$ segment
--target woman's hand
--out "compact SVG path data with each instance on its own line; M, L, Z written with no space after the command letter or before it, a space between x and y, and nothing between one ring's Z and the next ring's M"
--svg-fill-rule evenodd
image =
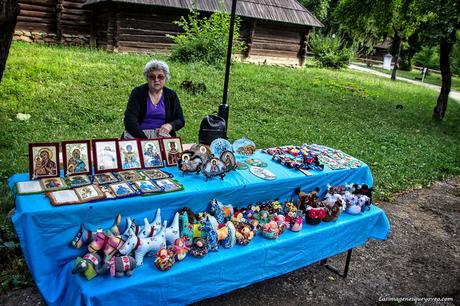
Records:
M168 134L169 136L169 132L170 133L172 129L172 125L168 123L165 123L167 124L163 124L160 128L160 131L158 131L162 134Z

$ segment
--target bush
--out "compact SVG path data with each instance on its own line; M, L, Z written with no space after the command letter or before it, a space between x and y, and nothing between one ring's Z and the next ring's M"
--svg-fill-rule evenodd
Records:
M346 47L342 39L333 35L323 35L314 33L310 36L309 45L314 53L315 60L323 67L334 68L338 69L347 66L355 54L355 47Z
M190 14L186 18L182 16L180 20L175 22L184 32L176 36L168 36L177 44L172 47L171 54L171 59L186 63L195 62L203 62L211 64L225 63L227 50L230 22L230 15L222 11L216 11L208 18L199 18L199 14L196 10L192 10ZM237 17L235 20L235 27L233 39L233 49L234 53L242 51L242 43L237 41L239 34L240 19Z
M418 52L414 55L414 63L416 66L425 67L432 69L439 69L439 54L437 49L433 47L422 47L422 50Z

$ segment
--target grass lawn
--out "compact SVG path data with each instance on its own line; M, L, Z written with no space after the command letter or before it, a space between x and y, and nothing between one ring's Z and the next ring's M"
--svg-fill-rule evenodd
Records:
M421 81L422 75L420 71L414 68L412 71L397 70L397 77L401 77L413 80ZM424 82L425 83L441 86L441 75L433 72L429 72L425 77ZM460 77L456 76L452 76L451 81L451 89L453 90L460 91ZM392 71L377 67L373 66L367 67L369 66L360 64L361 66L391 75Z
M431 115L437 96L437 92L410 84L398 82L352 70L332 70L313 68L297 69L234 63L231 73L229 97L230 112L229 137L232 141L245 135L255 141L259 148L288 144L317 143L343 150L370 165L375 179L376 199L388 199L395 192L428 184L447 175L460 174L460 106L451 99L444 122L438 123L432 122ZM3 128L0 138L0 191L0 219L5 220L6 213L14 206L5 183L8 177L15 173L28 171L27 147L29 142L43 142L114 137L119 137L123 129L123 114L131 88L144 82L142 74L143 66L151 57L143 55L116 54L80 48L38 45L16 42L12 46L3 80L0 84L0 122ZM186 118L186 127L178 133L185 143L196 142L200 122L203 116L216 111L221 100L224 75L224 68L198 64L188 65L170 62L172 77L168 85L179 94ZM180 85L183 80L206 83L206 93L193 95L181 89ZM17 113L31 114L31 118L25 122L16 119ZM0 241L8 241L11 230L1 230ZM6 272L3 268L2 279L16 272ZM24 265L23 260L16 258L15 266ZM2 227L9 226L7 222L1 222ZM396 109L396 105L402 105L404 109Z

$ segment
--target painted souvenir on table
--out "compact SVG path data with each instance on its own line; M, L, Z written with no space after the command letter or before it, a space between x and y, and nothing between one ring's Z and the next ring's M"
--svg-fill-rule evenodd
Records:
M93 159L94 165L94 170L95 174L100 173L116 171L121 168L119 152L117 149L117 139L99 139L97 140L92 140Z
M234 170L238 167L237 164L235 156L232 151L223 151L220 156L220 160L225 164L226 170L227 172L233 170Z
M229 204L225 205L216 199L214 198L209 201L211 215L213 215L216 219L219 224L223 224L224 223L230 219L234 213L233 205Z
M232 145L225 139L221 138L217 138L211 142L210 147L211 153L216 157L217 157L221 156L224 151L231 151L232 149Z
M116 195L112 189L110 189L110 187L106 185L99 185L99 189L104 193L105 199L116 199Z
M134 270L137 266L136 261L132 256L113 256L110 260L105 263L104 267L110 271L110 276L115 277L132 276Z
M67 189L68 187L64 179L60 177L54 177L52 178L44 178L40 179L40 184L41 184L44 191L51 191Z
M173 166L177 165L178 161L180 158L181 154L183 151L182 144L180 138L163 138L162 141L165 154L165 158L167 166Z
M102 274L105 272L102 261L100 257L97 253L89 253L81 257L77 257L74 262L74 266L72 270L72 274L78 273L85 277L88 280L90 280L97 276L97 275Z
M59 176L59 143L30 143L29 146L29 172L31 180L42 178L53 177Z
M92 184L91 183L91 181L88 175L70 175L72 176L68 176L67 179L68 185L73 188L75 187L79 187Z
M162 248L155 254L155 258L154 262L156 267L161 271L166 271L168 270L174 265L175 261L175 255L172 250L173 249L167 248Z
M263 225L262 231L262 235L266 238L271 239L275 239L279 237L280 231L278 223L274 221L271 221Z
M236 231L235 237L238 244L246 246L252 240L256 233L256 232L249 224L242 222L240 222L235 225Z
M255 175L255 176L265 180L272 180L276 179L276 175L274 174L270 171L264 168L263 168L256 166L250 166L249 169L251 173Z
M200 144L193 144L188 151L193 152L193 154L191 157L193 158L197 156L201 158L204 164L205 163L211 158L211 153L209 149L209 148L204 145Z
M149 194L158 193L163 191L162 188L161 188L154 183L148 180L143 180L139 181L134 181L133 183L136 189L137 188L141 193L142 194Z
M141 159L142 164L143 168L155 168L164 167L162 155L161 144L159 139L149 139L145 140L139 140L140 146L142 150Z
M143 172L146 176L152 180L157 180L159 179L170 178L174 176L170 173L159 169L150 169L146 170L143 170Z
M237 161L237 170L245 170L249 168L247 164L245 163L244 163Z
M96 184L101 184L99 185L114 183L120 181L111 173L102 173L98 174L95 174L93 177L95 185Z
M96 235L98 231L96 230L91 230L91 228L95 228L98 229L98 227L93 227L81 223L80 229L71 241L71 245L76 248L80 248L84 245L86 245L90 243ZM114 236L120 235L121 231L120 229L121 219L122 218L120 214L118 214L115 219L111 227L102 230L102 232L109 236L110 235L116 235Z
M166 239L165 234L167 221L164 221L163 225L161 229L158 234L152 237L144 238L140 238L136 236L132 230L129 230L128 235L124 244L119 251L122 255L127 255L131 252L134 252L135 257L137 266L143 265L143 260L145 255L152 251L157 251L161 249L166 247Z
M234 246L236 242L236 231L235 227L232 222L228 221L225 225L216 231L208 217L202 221L202 225L200 229L205 233L208 250L213 251L218 251L219 243L221 240L221 245L225 248L230 248Z
M194 172L197 174L201 171L203 163L203 161L200 156L191 157L193 156L193 152L188 151L184 151L181 157L178 161L178 169L182 172L182 176L187 172Z
M116 172L116 175L119 176L122 181L126 181L126 182L139 180L143 179L143 177L139 171L133 170L128 170L124 171Z
M121 236L107 235L102 232L97 232L95 237L94 237L92 242L90 242L88 246L88 252L93 253L100 251L104 253L106 262L108 260L120 250L124 243L124 241Z
M193 240L193 243L190 249L190 254L195 257L201 258L205 256L208 252L207 243L206 245L206 240L203 238L198 237Z
M180 230L180 234L183 238L188 240L187 241L188 245L191 245L193 241L193 223L189 222L189 217L187 212L185 211L179 211L180 216L179 219Z
M326 212L325 212L324 208L320 207L316 208L310 206L307 208L306 217L306 222L311 225L316 225L320 223L322 219L326 216Z
M245 162L250 165L260 167L267 167L267 163L266 163L262 161L257 159L252 159L252 158L250 159L246 159Z
M125 170L134 169L141 169L141 161L140 154L139 145L138 141L134 139L128 140L118 140L117 145L121 162L121 169Z
M183 186L179 184L173 180L169 178L164 178L166 179L160 179L155 181L158 186L162 188L163 188L163 192L172 192L176 191L183 190Z
M116 195L118 198L132 196L132 195L136 195L136 191L135 191L126 183L113 183L115 184L110 184L109 186Z
M62 143L64 174L65 176L69 175L78 174L91 174L91 168L92 164L91 161L90 140L84 141L67 141Z
M170 247L175 255L176 262L177 261L181 261L185 258L187 254L190 249L189 245L187 245L188 243L188 241L186 237L183 237L176 239L173 245Z
M232 146L233 150L236 154L247 156L251 155L255 152L256 146L254 142L246 138L242 138L235 141Z
M88 185L86 186L78 187L74 189L75 192L82 203L93 201L101 200L105 198L105 194L101 191L97 185Z
M224 163L219 159L213 157L205 164L202 171L205 176L207 182L208 178L212 178L210 177L220 176L222 180L223 179L226 173L226 167Z

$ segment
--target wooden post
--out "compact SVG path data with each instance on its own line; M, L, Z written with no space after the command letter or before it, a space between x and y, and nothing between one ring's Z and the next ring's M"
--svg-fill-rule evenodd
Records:
M299 44L299 53L298 51L299 66L303 66L304 62L305 63L307 48L307 44L309 32L308 28L304 28L306 29L301 30L301 36Z
M95 23L96 17L95 10L98 9L94 7L91 9L90 24L90 48L97 48L96 27Z
M62 20L61 22L63 7L63 0L57 0L56 3L56 27L57 41L58 39L61 43L63 41L62 30Z

